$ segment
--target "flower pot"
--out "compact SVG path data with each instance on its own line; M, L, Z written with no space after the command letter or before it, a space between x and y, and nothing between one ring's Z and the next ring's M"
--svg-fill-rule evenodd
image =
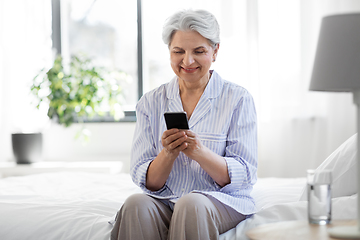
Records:
M17 163L20 164L27 164L39 161L41 159L42 147L42 134L40 133L13 133L12 136L12 142L13 152Z

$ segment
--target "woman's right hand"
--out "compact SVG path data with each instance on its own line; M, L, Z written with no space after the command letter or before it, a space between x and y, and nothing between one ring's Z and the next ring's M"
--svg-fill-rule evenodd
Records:
M161 140L164 148L158 155L150 164L148 168L146 179L146 186L149 190L154 191L161 189L166 182L172 169L173 164L179 153L187 147L187 143L185 143L187 136L185 132L178 129L171 129L165 131L162 136Z
M185 141L187 138L186 132L178 129L171 129L164 131L164 132L161 139L166 155L172 159L173 161L179 155L180 151L182 151L187 148L187 144Z

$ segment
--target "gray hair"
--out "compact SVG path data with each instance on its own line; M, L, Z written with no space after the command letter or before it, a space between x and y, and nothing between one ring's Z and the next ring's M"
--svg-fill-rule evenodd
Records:
M167 19L163 28L162 37L164 43L170 46L172 38L176 31L195 31L197 32L209 41L210 44L215 48L218 43L220 43L220 31L218 23L214 15L207 11L203 10L184 10L176 13Z

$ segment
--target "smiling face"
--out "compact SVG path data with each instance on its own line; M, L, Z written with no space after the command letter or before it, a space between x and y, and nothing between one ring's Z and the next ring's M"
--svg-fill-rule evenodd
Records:
M212 62L215 59L218 49L219 44L215 49L209 44L208 40L195 31L177 31L173 36L170 46L169 45L171 67L177 76L186 83L202 83L206 84L208 82L210 74L209 72Z

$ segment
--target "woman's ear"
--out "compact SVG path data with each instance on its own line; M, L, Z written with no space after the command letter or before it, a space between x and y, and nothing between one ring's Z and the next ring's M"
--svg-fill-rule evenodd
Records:
M217 54L219 49L219 45L221 44L217 43L215 46L213 56L213 62L217 61L216 60Z

